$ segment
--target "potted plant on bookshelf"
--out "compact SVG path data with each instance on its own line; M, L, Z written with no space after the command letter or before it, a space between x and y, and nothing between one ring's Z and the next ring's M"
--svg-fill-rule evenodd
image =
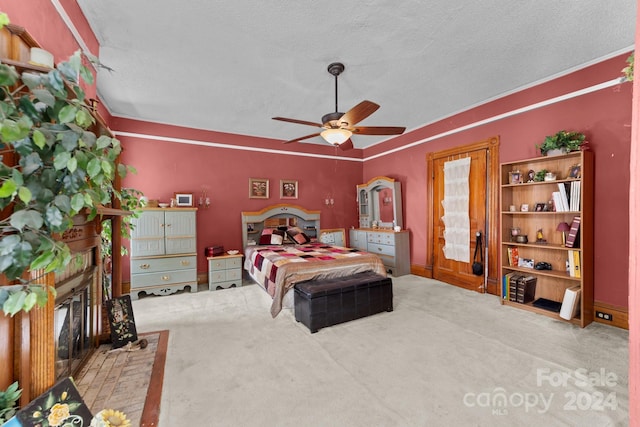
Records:
M577 151L584 148L583 145L587 143L585 140L586 136L582 133L578 132L570 132L562 130L553 135L547 136L541 145L536 144L536 148L540 150L542 156L551 156L565 154L573 151Z

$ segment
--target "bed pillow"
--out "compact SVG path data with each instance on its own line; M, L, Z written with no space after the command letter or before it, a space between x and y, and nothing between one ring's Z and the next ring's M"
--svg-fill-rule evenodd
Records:
M287 236L297 244L303 244L308 243L311 241L310 239L300 228L296 227L291 227L291 228L287 230Z
M284 241L285 232L280 230L274 230L270 237L270 244L275 245L282 245Z

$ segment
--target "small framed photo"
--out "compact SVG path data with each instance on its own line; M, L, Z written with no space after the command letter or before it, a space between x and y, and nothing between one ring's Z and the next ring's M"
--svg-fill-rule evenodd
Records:
M298 180L280 180L280 199L298 199Z
M261 178L249 178L249 198L269 199L269 180Z
M535 206L535 212L542 212L546 210L545 207L546 209L547 204L545 203L536 203Z
M194 206L193 197L193 193L174 193L174 198L176 202L175 206L178 207L192 207Z
M568 174L568 178L571 179L577 179L581 177L581 166L582 165L578 164L570 167Z
M534 260L532 259L523 258L519 258L518 262L518 266L520 267L527 268L534 268Z
M520 184L521 182L521 175L520 171L516 171L518 170L509 172L510 174L510 183L513 184Z

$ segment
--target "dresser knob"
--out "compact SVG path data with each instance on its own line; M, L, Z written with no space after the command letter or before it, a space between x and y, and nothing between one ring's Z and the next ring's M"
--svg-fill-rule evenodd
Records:
M163 276L162 275L162 280L167 281L170 279L170 276L165 276L167 275Z
M190 265L190 261L183 260L182 262L181 260L181 264L184 266L186 266Z
M148 264L143 264L138 267L141 269L145 269L145 270L150 268L150 265Z

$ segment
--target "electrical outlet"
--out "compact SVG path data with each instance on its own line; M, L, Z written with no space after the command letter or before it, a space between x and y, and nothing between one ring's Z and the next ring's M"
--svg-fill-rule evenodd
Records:
M602 312L600 311L596 311L596 317L607 321L611 321L613 320L613 316L609 313Z

